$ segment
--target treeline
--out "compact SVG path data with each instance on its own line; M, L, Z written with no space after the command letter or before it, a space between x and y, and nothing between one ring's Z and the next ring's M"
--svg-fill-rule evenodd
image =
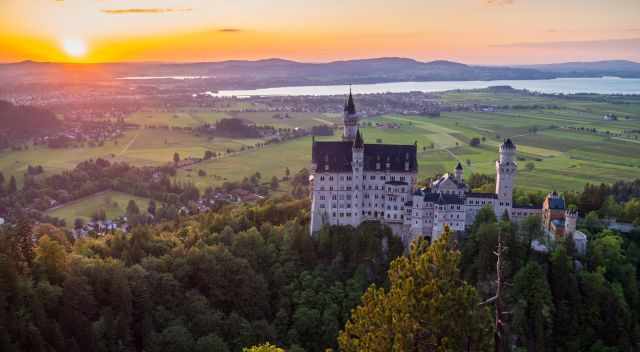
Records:
M239 118L224 118L217 121L212 125L206 124L199 128L198 131L208 134L212 134L217 136L235 138L259 138L268 131L272 132L267 134L273 134L275 131L274 127L268 126L259 127L252 124L248 124L243 120Z
M48 132L61 127L61 121L50 111L36 107L26 106L16 106L9 102L0 100L0 148L5 148L9 146L9 141L13 138L21 138L40 135L43 131Z
M171 181L170 176L175 175L175 169L169 166L157 168L145 167L135 167L122 162L112 163L101 158L82 162L72 170L45 177L37 177L26 173L23 187L18 190L14 176L6 182L0 173L0 216L13 221L24 215L35 220L56 222L51 219L46 219L42 212L57 204L61 204L103 191L114 190L142 197L151 198L163 204L174 207L179 207L198 200L200 196L199 190L193 185L188 183L179 183Z
M500 238L506 249L502 257L502 279L505 284L502 288L503 311L509 313L503 315L503 350L550 351L632 351L640 349L640 295L638 291L638 272L640 261L640 231L624 236L608 230L588 234L589 242L587 253L583 256L578 254L572 240L559 240L554 243L547 243L548 252L533 251L531 244L534 240L546 243L540 217L531 217L519 226L507 220L498 220L490 209L484 208L480 213L471 230L469 238L463 242L461 266L463 277L477 288L484 300L489 299L496 294L496 249Z
M370 282L383 286L390 261L403 253L402 243L388 229L374 224L366 224L356 229L349 227L326 228L314 238L307 231L309 201L284 198L251 205L228 207L216 213L209 213L175 223L152 227L138 226L130 235L116 234L73 240L62 231L50 225L31 226L25 221L19 221L16 227L3 227L0 234L0 351L240 351L245 347L268 342L287 347L288 351L321 351L328 347L337 348L337 335Z
M315 126L312 126L311 130L311 134L314 136L333 136L334 134L334 129L332 126L324 125L319 125Z

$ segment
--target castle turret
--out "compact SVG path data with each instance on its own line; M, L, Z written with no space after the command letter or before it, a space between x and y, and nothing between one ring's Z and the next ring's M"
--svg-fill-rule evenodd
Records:
M507 139L499 148L499 160L496 161L496 194L498 198L499 206L496 213L501 215L505 210L508 211L512 208L513 188L514 180L517 172L516 153L516 147L510 139Z
M460 162L459 161L455 169L455 177L457 181L462 182L463 182L463 168Z
M573 208L570 208L565 211L564 234L566 236L571 236L576 230L576 226L578 215L578 214L577 210Z
M358 128L358 114L357 114L352 94L350 89L348 98L344 108L344 115L343 117L344 123L343 140L348 141L352 141L355 139Z
M354 226L360 223L362 216L363 194L363 186L364 156L364 143L361 135L359 131L356 131L356 135L352 147L352 152L353 192L352 196L353 216Z

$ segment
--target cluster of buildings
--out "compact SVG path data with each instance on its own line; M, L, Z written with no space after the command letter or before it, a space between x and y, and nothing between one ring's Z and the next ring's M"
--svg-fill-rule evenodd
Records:
M325 225L349 225L356 226L367 221L376 221L388 225L406 244L418 236L424 236L434 240L440 236L446 226L455 231L462 232L473 223L481 208L490 206L498 217L506 214L514 221L521 221L530 216L541 216L549 238L572 236L579 250L586 250L586 236L576 230L577 212L566 207L564 199L555 192L550 193L541 207L518 207L513 204L513 189L518 166L516 159L516 145L508 138L499 148L499 158L496 162L496 190L491 193L473 193L464 181L462 166L459 162L454 172L445 174L424 188L416 188L416 181L418 172L417 145L366 144L358 129L358 113L350 93L344 108L344 133L341 141L314 141L312 148L311 184L312 190L311 221L310 230L312 234Z

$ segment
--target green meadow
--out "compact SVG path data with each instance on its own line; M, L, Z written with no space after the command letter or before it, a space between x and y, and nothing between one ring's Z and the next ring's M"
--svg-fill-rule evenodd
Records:
M181 158L194 157L202 158L207 150L219 153L224 153L229 149L236 151L263 141L259 139L249 139L209 138L202 136L197 136L188 131L165 129L157 129L141 128L127 131L124 136L115 141L105 142L103 146L89 147L90 146L59 149L51 149L44 146L31 146L25 150L0 152L0 169L6 177L15 176L20 184L28 166L42 165L46 174L58 173L65 170L71 169L84 160L102 158L112 162L122 161L141 166L157 166L172 162L174 153L178 152Z
M454 92L444 100L474 101L480 104L496 103L507 104L533 104L556 105L553 109L527 109L502 112L449 112L435 118L416 116L382 116L362 120L361 129L366 143L382 143L412 144L417 142L420 178L426 178L451 171L459 161L464 165L467 176L472 172L495 175L495 161L498 155L498 148L505 138L512 138L517 145L520 167L517 180L518 188L533 190L579 190L588 182L611 182L634 179L640 177L640 142L638 133L626 133L621 137L612 137L579 130L581 128L618 133L640 128L640 103L613 104L542 97L503 96L499 94ZM207 161L190 170L178 172L178 179L191 181L199 187L221 184L225 181L238 180L257 171L265 177L282 176L286 167L294 171L310 165L311 139L306 138L216 160ZM619 114L619 121L604 121L603 116L608 113ZM378 128L375 123L395 123L399 128ZM470 147L469 141L475 137L483 139L479 147ZM199 169L206 171L207 177L196 176ZM524 166L533 163L533 169L529 170Z
M125 214L127 206L130 200L134 200L142 211L148 208L149 199L135 196L124 193L112 191L106 191L68 203L58 208L47 211L47 215L65 220L67 227L73 227L75 219L79 218L87 222L91 221L92 216L100 209L104 210L107 219L114 219Z
M520 167L517 182L519 188L535 190L579 190L588 182L610 182L639 178L640 172L640 103L637 99L617 98L615 103L587 100L480 91L438 93L438 100L450 103L553 106L547 109L537 108L503 110L499 112L447 112L438 117L386 115L362 120L361 129L366 143L418 144L419 176L425 179L452 170L458 161L462 162L468 176L472 171L494 175L498 146L507 137L517 143ZM207 150L224 154L222 158L206 161L178 171L176 180L193 183L201 189L222 184L226 181L237 181L258 171L266 182L274 176L281 178L288 167L292 173L311 165L311 138L307 137L254 149L239 150L263 141L256 139L207 138L176 127L195 127L224 118L242 118L260 125L270 125L280 128L308 128L315 125L341 123L337 114L291 113L287 117L275 112L213 111L201 108L183 108L173 112L153 110L139 112L127 117L128 121L138 123L142 128L129 131L116 142L110 141L99 147L82 147L58 150L32 146L28 150L0 152L0 170L7 176L15 175L20 183L28 165L43 165L46 175L72 168L83 160L100 157L112 161L123 161L138 165L160 165L171 162L176 151L182 157L202 157ZM618 121L604 121L603 116L609 113L618 114ZM468 143L474 136L482 140L480 146L472 147ZM380 128L375 123L394 124L400 128ZM172 126L168 129L143 128L156 125ZM533 169L527 170L525 165L533 163ZM204 170L205 176L198 176L198 170ZM621 136L606 135L604 131ZM587 131L596 128L600 133ZM227 154L229 148L236 153ZM340 139L338 133L332 139Z

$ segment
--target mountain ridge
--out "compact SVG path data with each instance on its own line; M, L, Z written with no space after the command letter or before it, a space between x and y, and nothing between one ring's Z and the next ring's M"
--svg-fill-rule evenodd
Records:
M0 79L24 82L44 82L49 83L75 81L105 81L128 77L152 76L157 77L186 76L204 77L208 86L214 86L218 89L274 87L279 86L340 84L346 82L363 84L372 83L417 81L524 80L547 79L567 77L590 77L613 76L628 78L640 78L640 63L627 60L606 60L590 62L569 62L556 64L499 66L471 65L447 60L419 61L411 58L395 57L381 57L353 60L342 60L319 63L301 62L279 58L270 58L258 60L232 60L205 62L175 63L166 62L88 63L59 63L28 61L9 64L0 64ZM191 81L192 86L200 83Z

